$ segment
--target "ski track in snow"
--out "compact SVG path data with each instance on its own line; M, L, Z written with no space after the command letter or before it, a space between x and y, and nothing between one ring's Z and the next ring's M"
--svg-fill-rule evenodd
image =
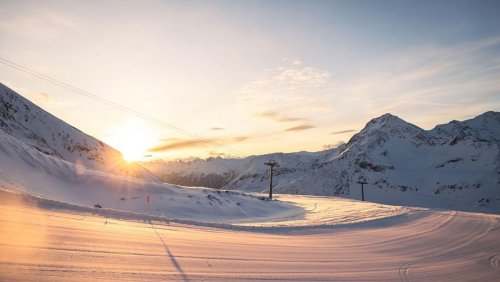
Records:
M428 281L496 281L500 279L497 257L500 252L500 217L495 215L429 210L421 210L395 217L349 225L340 225L322 229L285 229L263 232L259 229L243 230L232 229L227 226L223 229L203 226L149 221L126 221L79 213L70 214L52 209L28 206L21 202L1 204L0 212L0 281L171 281Z

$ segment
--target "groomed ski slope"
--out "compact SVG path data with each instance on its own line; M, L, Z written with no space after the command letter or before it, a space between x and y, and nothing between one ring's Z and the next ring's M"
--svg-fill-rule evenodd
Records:
M0 281L233 281L498 281L500 277L498 260L500 253L500 216L447 211L420 210L398 216L360 223L317 229L300 228L241 231L227 225L222 228L143 220L135 221L126 221L92 215L86 212L61 212L56 209L41 208L23 201L23 197L1 197L0 215Z

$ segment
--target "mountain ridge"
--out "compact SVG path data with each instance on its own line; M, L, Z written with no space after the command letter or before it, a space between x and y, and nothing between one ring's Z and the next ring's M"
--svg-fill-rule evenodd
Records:
M212 158L189 163L180 162L148 163L142 164L158 175L165 181L182 180L183 185L200 186L258 192L267 191L269 176L263 163L270 159L274 159L280 164L273 179L275 193L282 193L320 195L334 195L360 199L358 180L369 181L369 191L371 199L382 203L420 205L419 201L437 202L431 207L442 207L440 200L446 201L444 207L469 210L480 208L500 209L500 143L500 112L489 111L469 120L461 121L452 121L429 130L422 129L391 114L385 114L369 121L366 126L346 143L332 149L311 153L276 153L237 159ZM227 168L218 171L210 170L216 162L219 168L225 163ZM219 179L209 183L205 179Z
M205 160L127 164L118 151L57 118L0 83L0 134L7 147L0 147L6 158L11 154L19 154L23 165L31 165L39 170L47 170L44 165L57 167L55 174L45 171L50 177L75 178L82 169L88 169L87 176L94 171L154 181L159 180L150 170L169 183L190 186L202 186L254 192L262 192L268 189L269 173L264 163L271 159L278 161L274 179L274 193L338 196L357 199L361 198L358 181L367 181L366 198L372 201L386 204L422 206L480 211L500 210L500 113L491 111L465 121L454 121L437 126L430 130L424 130L391 114L386 114L370 120L365 127L346 143L334 148L320 152L274 153L237 159L210 158ZM42 158L27 148L34 150L50 158ZM9 146L16 147L19 152L9 152Z
M55 116L49 113L6 86L0 83L0 130L21 141L39 151L45 154L56 157L69 162L83 166L89 169L105 171L115 174L143 178L154 181L159 180L152 173L139 165L126 163L123 159L122 154L114 148L72 126Z

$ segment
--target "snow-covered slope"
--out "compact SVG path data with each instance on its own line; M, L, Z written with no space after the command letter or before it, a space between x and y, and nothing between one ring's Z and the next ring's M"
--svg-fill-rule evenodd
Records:
M0 130L0 190L16 191L60 202L87 207L105 208L144 214L156 215L172 219L192 220L206 222L229 222L243 219L250 222L255 219L261 219L289 216L295 214L302 215L303 209L292 205L231 191L222 191L199 188L187 188L151 182L142 179L117 175L111 175L102 171L88 169L81 165L74 164L56 157L42 153ZM150 196L150 210L148 209L147 200Z
M369 183L365 188L365 196L368 200L385 203L484 211L500 213L500 112L487 112L473 119L461 122L454 121L427 131L408 123L389 113L372 120L346 144L330 150L314 153L273 154L242 159L211 159L192 162L169 162L157 163L153 166L143 164L156 173L171 174L167 181L182 177L186 184L193 179L203 179L209 171L213 177L219 176L224 178L224 188L252 191L266 191L269 181L267 168L263 163L273 158L280 164L273 179L275 186L274 191L279 193L319 195L340 195L351 198L361 199L360 185L356 182L363 180ZM218 170L211 169L216 162Z
M121 153L104 143L84 133L45 111L9 88L0 83L0 130L10 135L20 141L45 154L56 157L69 162L83 166L90 169L104 171L120 175L125 175L144 178L150 180L158 179L151 173L142 167L136 164L129 164L124 161Z
M223 192L199 188L185 188L156 182L157 177L139 165L125 162L119 152L100 141L84 133L46 112L18 94L0 84L0 189L25 193L53 201L94 208L104 208L144 214L158 215L170 218L211 222L224 222L244 218L247 222L255 218L270 218L288 216L292 214L302 214L303 209L289 204L234 192L227 191ZM149 196L150 202L150 211L146 200Z

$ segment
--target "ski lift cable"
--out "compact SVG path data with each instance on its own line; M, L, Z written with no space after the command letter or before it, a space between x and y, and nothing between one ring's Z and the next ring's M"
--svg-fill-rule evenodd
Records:
M102 103L124 112L132 114L144 120L155 123L165 128L178 132L182 134L196 139L229 152L233 153L239 156L243 156L247 154L229 147L221 143L201 136L197 134L181 128L136 110L101 97L62 81L25 67L7 59L0 57L0 63L12 68L28 74L50 83L66 89L72 92L86 97Z

